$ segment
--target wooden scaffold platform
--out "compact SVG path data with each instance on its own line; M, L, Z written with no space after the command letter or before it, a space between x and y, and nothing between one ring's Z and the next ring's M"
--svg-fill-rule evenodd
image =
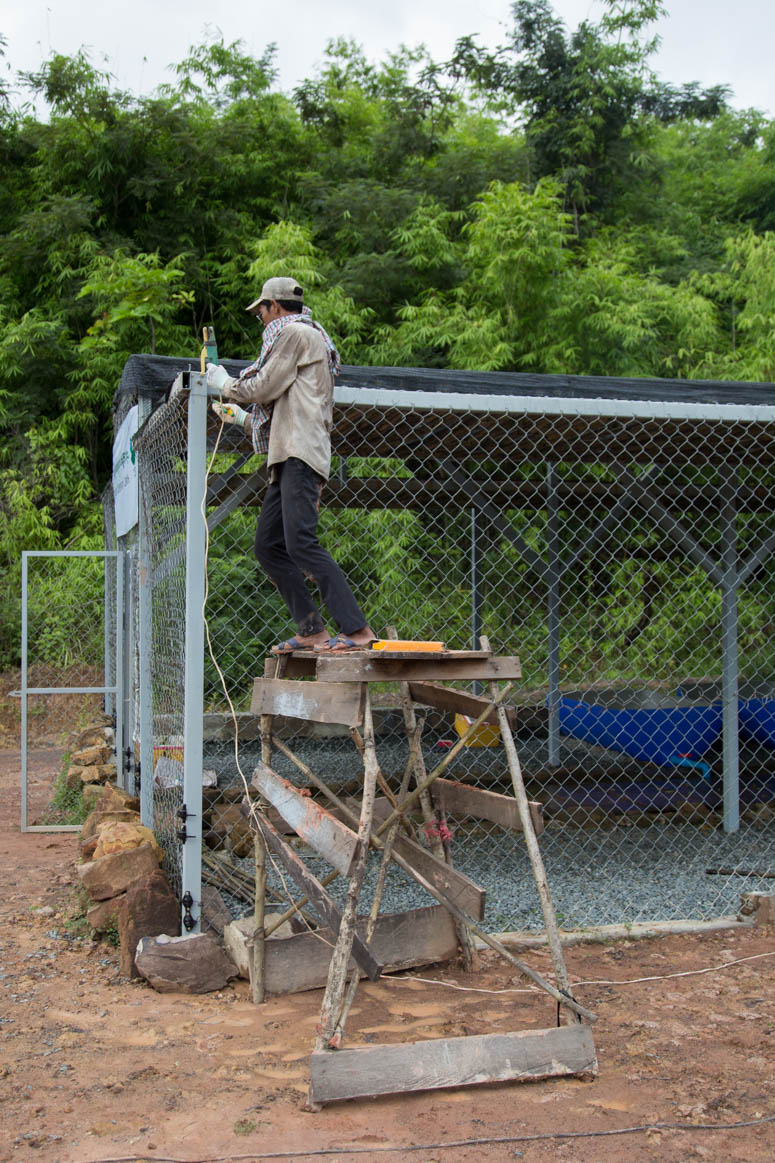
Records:
M254 828L256 875L255 922L249 953L253 999L260 1004L266 992L289 992L318 985L325 970L325 988L310 1071L309 1105L314 1109L335 1100L510 1080L514 1081L595 1072L596 1058L590 1025L595 1016L572 997L553 906L537 840L543 824L540 804L528 802L505 700L521 675L519 658L494 656L485 637L479 651L392 648L315 654L305 650L266 659L263 677L255 679L252 711L261 715L262 760L252 776L255 798L245 802ZM496 951L557 1003L557 1027L342 1050L346 1022L361 976L376 982L388 963L391 970L452 957L459 946L467 968L477 968L476 938ZM539 896L556 985L520 960L482 927L486 892L453 867L445 820L446 812L484 819L523 834ZM363 788L358 799L342 799L272 731L277 715L347 726L363 760ZM453 759L485 722L498 726L512 781L513 797L442 778ZM392 790L379 767L375 745L370 686L376 682L397 682L410 754L397 792ZM430 773L426 769L421 746L421 706L467 714L471 726ZM385 878L392 860L439 902L436 906L393 915L380 914ZM305 896L266 926L264 913L267 851ZM270 812L333 867L330 875L318 881L271 820ZM278 926L309 903L324 928L281 941L268 939ZM379 874L368 917L359 917L358 911L369 849L381 852ZM308 787L300 789L275 773L271 764L275 748L300 771ZM339 875L348 878L344 906L340 909L325 889ZM417 843L408 812L422 810L428 847ZM475 695L444 684L471 679L487 685L487 695ZM310 797L309 786L322 794L329 808Z

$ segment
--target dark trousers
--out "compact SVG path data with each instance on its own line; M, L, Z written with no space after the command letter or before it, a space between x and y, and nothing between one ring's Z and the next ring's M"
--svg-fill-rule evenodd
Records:
M276 467L277 478L269 484L258 520L255 539L255 555L272 582L276 585L302 635L312 635L324 629L324 623L306 583L307 578L318 586L324 603L340 631L350 634L366 625L366 618L357 603L343 572L319 542L317 536L318 509L323 480L304 462L296 458L291 458Z

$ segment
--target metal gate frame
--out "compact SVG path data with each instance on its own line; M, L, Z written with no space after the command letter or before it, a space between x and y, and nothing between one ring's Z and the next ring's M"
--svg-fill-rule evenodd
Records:
M114 695L115 720L114 749L119 786L123 786L123 759L121 743L123 736L124 698L124 575L123 560L125 553L121 550L89 550L75 551L62 550L58 551L22 551L21 599L21 687L19 692L12 692L21 698L21 832L79 832L82 825L31 825L27 823L27 773L28 769L27 728L29 695L85 694ZM27 681L28 659L28 561L30 557L61 558L96 557L116 559L116 578L115 607L116 631L115 684L95 687L30 687ZM109 666L108 637L107 631L110 618L111 596L106 571L104 582L105 635L104 678L108 677Z

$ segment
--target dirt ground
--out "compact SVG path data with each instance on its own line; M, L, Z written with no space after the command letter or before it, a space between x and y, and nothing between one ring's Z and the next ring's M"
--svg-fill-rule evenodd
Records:
M116 949L75 934L71 920L78 848L75 835L21 834L19 827L19 751L0 751L0 793L4 807L0 829L0 1160L31 1158L50 1161L309 1159L416 1160L420 1163L558 1159L581 1163L610 1163L614 1160L772 1160L775 1156L775 998L771 986L775 957L774 932L764 928L571 947L566 954L579 999L599 1015L594 1030L599 1066L597 1077L487 1086L335 1104L314 1115L303 1110L320 992L272 998L262 1007L254 1007L242 980L220 993L196 997L159 993L119 978ZM557 1015L545 995L527 991L513 969L488 953L479 974L467 976L453 965L439 966L361 986L348 1026L348 1045L553 1026ZM36 750L29 775L38 799L58 769L58 749ZM532 966L549 971L547 952L525 952Z

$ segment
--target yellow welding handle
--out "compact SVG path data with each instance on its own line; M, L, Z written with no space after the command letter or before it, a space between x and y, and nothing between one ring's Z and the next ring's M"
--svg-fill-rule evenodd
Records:
M396 640L376 640L371 643L371 649L388 652L392 651L407 652L443 652L445 643L438 641Z

